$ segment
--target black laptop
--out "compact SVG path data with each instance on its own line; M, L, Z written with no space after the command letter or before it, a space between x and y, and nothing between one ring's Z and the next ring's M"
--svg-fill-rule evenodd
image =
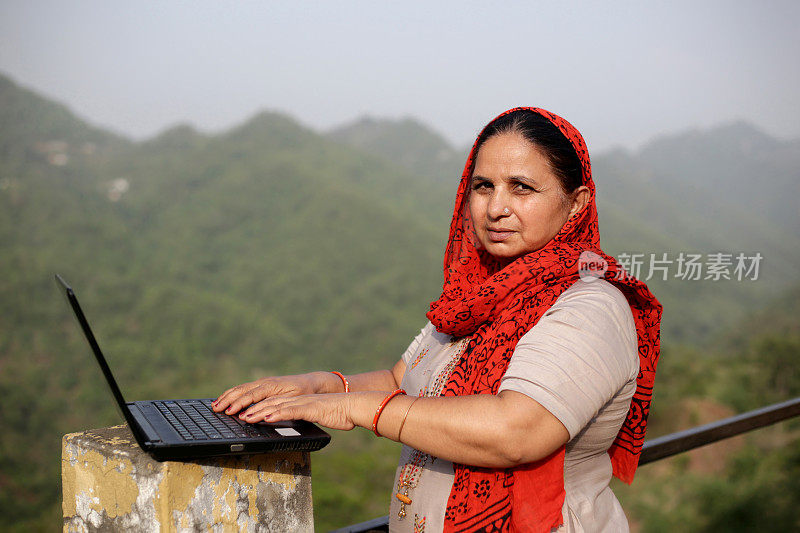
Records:
M185 459L275 451L315 451L327 445L331 436L312 423L306 421L248 424L236 417L214 412L211 407L212 399L161 400L126 402L119 388L82 311L73 290L60 276L55 275L57 282L65 289L67 298L88 341L115 400L124 418L141 448L147 451L158 460Z

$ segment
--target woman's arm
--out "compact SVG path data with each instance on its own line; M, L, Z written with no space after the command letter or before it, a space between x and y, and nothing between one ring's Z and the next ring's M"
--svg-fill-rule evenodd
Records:
M486 467L509 467L531 462L547 457L569 440L569 433L559 420L538 403L525 395L514 391L504 391L496 395L486 394L456 397L421 398L414 403L402 428L402 442L432 455L463 464ZM403 396L399 401L392 400L386 407L379 420L378 432L397 441L402 418L414 399ZM374 411L370 414L366 405L366 417L369 421L363 419L362 409L358 409L358 425L366 424L371 428Z
M344 392L344 384L339 376L330 372L321 371L297 375L268 377L233 387L222 393L213 404L213 409L217 412L224 411L228 414L234 414L249 406L265 399L277 396L288 397L303 395ZM405 363L400 359L391 370L380 370L346 376L351 391L391 391L398 387L405 370Z
M405 363L400 359L391 370L380 370L364 373L345 376L348 381L351 392L368 391L391 391L399 387L406 367ZM343 385L340 379L336 376L339 381L339 387L335 392L343 392Z
M504 391L497 395L477 395L453 397L418 398L412 407L413 397L399 396L388 402L379 420L378 430L382 435L437 457L472 466L502 468L532 462L548 456L569 440L569 434L562 423L538 403L525 395L514 391ZM253 422L264 420L271 422L295 419L309 420L331 428L347 430L359 426L371 429L375 411L387 394L383 392L362 392L349 394L309 395L292 398L273 398L262 402L248 410L246 421ZM407 410L408 414L399 439L398 433Z

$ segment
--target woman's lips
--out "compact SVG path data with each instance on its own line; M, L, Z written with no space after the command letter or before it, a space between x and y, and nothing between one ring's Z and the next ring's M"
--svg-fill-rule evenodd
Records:
M488 235L490 240L494 242L502 242L506 240L512 236L515 232L511 230L501 229L488 229Z

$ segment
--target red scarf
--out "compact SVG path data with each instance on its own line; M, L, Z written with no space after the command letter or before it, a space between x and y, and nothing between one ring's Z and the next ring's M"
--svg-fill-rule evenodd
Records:
M607 261L608 267L603 277L621 290L629 302L637 329L640 366L636 390L626 419L609 451L615 476L628 483L632 482L643 443L660 345L660 324L662 307L644 283L627 274L614 258L600 250L595 192L587 149L581 134L564 119L539 108L516 108L505 112L501 116L519 109L528 109L550 120L572 144L581 161L583 184L591 190L587 205L567 221L555 237L542 248L519 258L504 267L484 251L475 249L467 202L476 150L474 146L466 163L457 195L444 262L444 282L442 294L427 315L438 331L456 336L471 336L467 349L452 374L442 395L496 394L518 340L534 326L560 295L579 278L579 257L584 250L593 252ZM563 446L550 456L537 462L506 469L491 469L455 464L455 479L446 510L445 531L505 531L510 530L547 532L563 523L562 508L565 497L563 475L565 450Z

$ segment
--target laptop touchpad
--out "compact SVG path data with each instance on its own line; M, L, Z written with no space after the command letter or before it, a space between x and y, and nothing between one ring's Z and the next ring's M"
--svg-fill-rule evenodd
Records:
M299 432L293 428L289 427L277 427L273 429L279 434L286 437L295 436L300 436Z

